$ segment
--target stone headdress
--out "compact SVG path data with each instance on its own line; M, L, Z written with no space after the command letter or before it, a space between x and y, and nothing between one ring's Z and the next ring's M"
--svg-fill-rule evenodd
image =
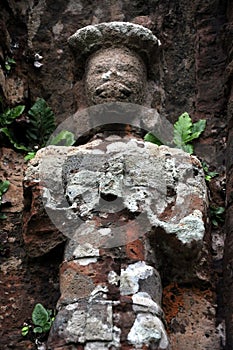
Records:
M158 49L161 44L155 35L148 29L140 25L127 22L110 22L106 23L102 23L95 25L90 25L76 31L68 40L69 44L73 51L75 56L77 65L82 69L85 67L85 62L89 56L100 49L114 47L120 47L124 46L140 55L144 62L151 72L153 72L152 68L158 57Z

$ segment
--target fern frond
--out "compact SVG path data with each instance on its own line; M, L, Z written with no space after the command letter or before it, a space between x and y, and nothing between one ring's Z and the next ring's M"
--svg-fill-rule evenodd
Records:
M46 101L42 98L38 98L34 104L31 108L28 113L30 116L30 122L27 132L26 130L26 135L30 143L39 145L40 147L44 146L49 138L50 134L54 131L55 127L55 119L54 114L51 108L47 106Z

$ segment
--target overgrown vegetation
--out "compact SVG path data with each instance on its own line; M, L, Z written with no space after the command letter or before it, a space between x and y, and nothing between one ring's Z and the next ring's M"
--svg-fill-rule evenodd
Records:
M55 312L52 310L46 309L42 304L38 303L39 304L36 304L32 312L32 316L30 322L28 323L24 323L21 332L22 335L25 336L33 337L33 334L38 335L46 336L48 333L54 321L55 317Z
M45 146L55 128L55 117L52 110L43 98L38 98L36 101L26 114L26 125L24 138L20 140L15 133L14 122L19 118L20 118L25 111L25 105L20 105L13 108L9 108L0 114L0 130L14 147L15 148L27 152L25 159L26 161L32 159L35 155L37 150ZM63 130L51 140L50 144L70 146L75 143L74 134L68 131Z
M50 135L55 128L55 118L51 108L48 107L44 99L38 98L31 108L29 109L27 118L26 119L26 130L25 135L24 142L20 142L15 134L13 122L22 115L25 110L25 105L20 105L13 108L9 108L1 114L0 119L0 131L7 137L10 142L16 149L31 152L36 148L40 148L44 146Z
M190 154L193 154L194 150L192 143L193 140L198 138L205 129L206 125L206 120L202 120L202 119L195 123L192 123L192 121L188 113L186 112L179 116L179 117L177 121L174 125L174 136L173 140L175 145L179 148ZM156 136L151 133L149 133L145 135L144 140L147 141L154 143L158 145L162 145L162 142Z
M3 213L1 213L2 199L3 194L8 190L10 183L8 180L2 181L1 179L0 184L0 219L5 219L6 217L7 216Z
M51 134L55 128L55 117L53 112L51 108L47 106L46 100L39 98L30 109L28 113L29 117L29 123L28 127L26 131L26 136L28 140L30 145L35 146L39 148L44 147Z

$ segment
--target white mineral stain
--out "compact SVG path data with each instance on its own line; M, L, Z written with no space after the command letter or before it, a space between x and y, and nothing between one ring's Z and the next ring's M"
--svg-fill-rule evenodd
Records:
M79 265L84 266L86 266L92 263L96 263L97 262L97 258L82 258L78 259L78 261Z
M117 285L119 281L120 277L118 275L115 271L110 271L108 275L108 282L111 284L115 284Z
M127 337L128 341L132 344L135 345L136 349L141 349L143 344L150 346L153 342L153 344L157 344L159 349L169 349L169 342L162 321L157 317L147 313L139 313L137 316L135 321Z
M137 293L139 289L139 280L146 279L151 276L153 275L153 267L147 265L144 261L140 261L130 265L126 268L126 270L121 269L120 284L120 289L121 295L129 295Z

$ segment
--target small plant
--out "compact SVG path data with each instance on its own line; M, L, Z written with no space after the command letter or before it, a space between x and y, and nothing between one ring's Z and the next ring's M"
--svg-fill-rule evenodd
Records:
M11 108L6 109L0 116L0 132L2 132L16 149L27 151L27 147L24 145L18 143L14 136L14 134L10 128L9 127L17 118L21 116L25 109L25 105L18 105L18 106Z
M26 132L26 136L30 144L36 145L40 148L44 146L55 128L55 117L53 112L51 108L47 106L46 101L42 98L38 98L34 104L30 109L28 113L30 117L30 122L28 128Z
M12 70L12 65L15 65L16 63L16 61L12 58L7 57L5 61L5 70L8 72L10 72L11 68Z
M17 118L21 116L25 109L25 105L20 105L13 108L9 108L3 112L0 116L0 131L7 137L10 142L16 149L21 150L28 152L26 156L26 160L32 159L36 152L36 150L44 146L49 138L55 127L55 118L53 113L50 107L48 107L44 99L38 98L28 112L29 117L29 121L27 124L26 134L26 138L23 144L19 143L14 133L14 129L12 126L12 124Z
M21 334L26 337L29 333L31 331L35 334L39 334L48 333L53 323L55 316L54 312L51 310L45 309L43 305L39 303L35 305L35 306L32 313L32 324L27 324L25 323L21 330Z
M225 212L225 208L223 207L219 207L211 206L210 209L210 215L212 224L216 227L220 226L218 225L224 222L225 218L224 216Z
M206 125L206 121L202 119L195 123L192 123L192 121L188 113L186 112L179 116L179 117L177 121L174 125L174 138L173 140L177 148L183 149L185 151L190 154L193 154L194 149L193 148L192 142L195 138L196 140L205 129ZM158 145L161 145L162 143L156 136L151 133L147 133L144 138L145 142L146 141L152 142Z
M210 180L211 182L211 179L219 175L219 173L214 171L212 172L209 171L209 166L204 162L202 162L202 166L205 174L205 180L209 182Z
M51 108L47 106L47 104L45 100L39 97L28 112L29 120L27 124L26 133L26 138L23 144L18 142L14 134L14 129L11 124L19 117L21 116L25 109L25 105L20 105L13 108L9 108L0 115L0 132L2 132L16 149L21 150L28 152L24 159L27 161L31 159L35 156L37 150L45 146L48 141L51 134L55 128L55 117L53 112ZM50 142L47 144L55 145L70 146L75 143L74 134L66 130L61 130L56 136L51 138Z
M175 143L177 147L182 149L188 153L192 154L193 152L193 146L191 143L195 138L196 140L205 129L206 125L206 120L202 120L202 119L195 123L192 123L192 121L188 113L184 112L178 119L178 120L174 125L174 143Z
M7 180L3 181L0 181L0 207L1 209L2 201L2 197L4 193L8 190L10 184L11 183ZM6 219L6 215L0 212L0 219Z

